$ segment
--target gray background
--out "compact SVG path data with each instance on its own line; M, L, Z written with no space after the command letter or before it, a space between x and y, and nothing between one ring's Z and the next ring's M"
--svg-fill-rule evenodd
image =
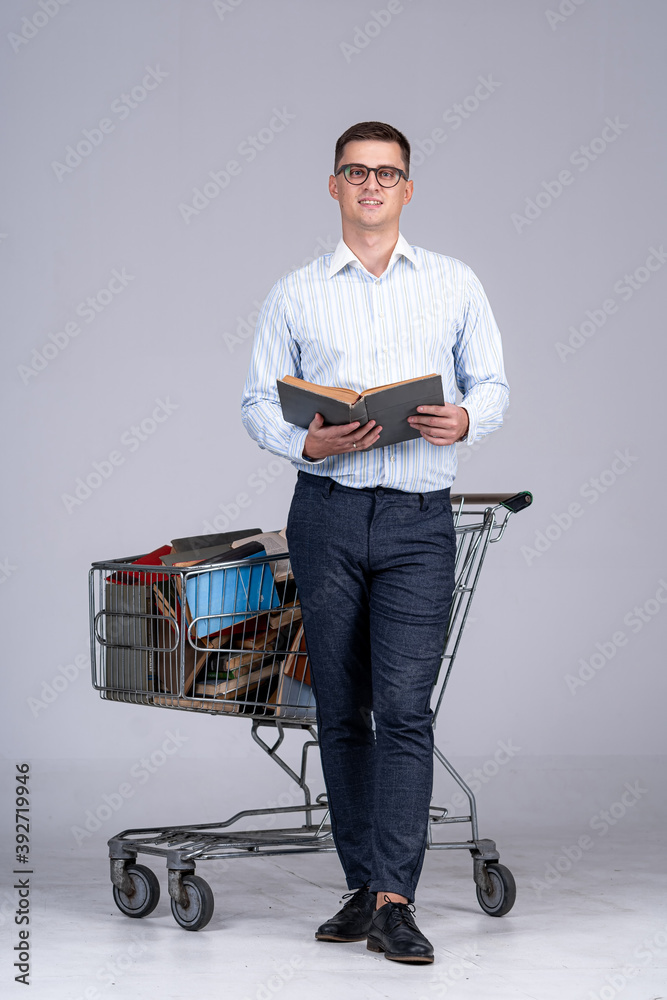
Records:
M11 774L14 760L33 762L35 820L44 841L105 855L105 838L130 824L208 819L294 795L288 780L260 757L245 722L100 702L88 680L87 572L91 561L147 551L177 536L259 523L267 530L284 526L294 481L292 467L257 449L240 424L240 402L257 308L278 276L336 244L340 215L326 188L335 139L350 123L370 118L393 122L413 141L415 194L401 227L410 242L465 260L481 277L503 334L512 399L505 427L478 446L460 449L458 490L531 489L536 504L511 522L505 539L491 551L437 732L440 744L462 767L492 759L500 740L519 748L484 790L484 813L498 825L581 823L619 797L624 781L641 777L649 790L627 823L659 813L663 803L665 605L654 599L667 570L662 512L664 465L665 268L638 271L632 295L620 288L665 240L665 6L657 0L596 0L550 6L533 0L403 0L381 30L371 24L386 2L234 0L216 5L208 0L71 0L19 43L22 19L42 10L35 2L6 0L1 11L3 126L2 192L4 525L0 593L4 654L2 750ZM107 823L81 843L71 831L130 775L134 763L160 749L170 730L183 742ZM188 223L180 208L233 158L241 171ZM114 268L133 277L90 323L76 312L80 303L108 287ZM120 464L81 503L67 506L64 498L115 450ZM67 172L56 166L105 117L114 128ZM567 684L620 629L627 640L582 685ZM31 376L25 369L67 324L79 320L80 332ZM557 348L611 299L615 311L562 359ZM140 85L150 67L162 81L122 113L118 102ZM130 429L150 418L160 399L172 412L139 441ZM250 163L242 143L258 133L268 142ZM283 131L266 134L276 108L288 119ZM608 118L617 123L614 142L598 143ZM594 158L583 171L579 148L593 143ZM541 191L531 222L516 221ZM573 178L557 195L554 182L563 169ZM641 628L626 618L646 604ZM239 492L249 498L246 509L233 508Z

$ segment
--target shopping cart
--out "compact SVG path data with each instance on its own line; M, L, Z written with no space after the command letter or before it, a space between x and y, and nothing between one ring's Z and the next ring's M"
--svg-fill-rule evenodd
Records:
M214 899L208 883L194 872L198 861L334 851L325 793L313 797L307 781L309 751L317 745L316 719L298 595L286 551L277 555L256 555L234 562L200 564L190 567L149 567L136 564L137 557L93 563L89 579L92 681L103 699L194 712L248 717L254 742L297 784L303 795L303 804L242 810L223 822L126 830L108 840L113 898L124 915L137 918L151 913L159 901L160 885L152 869L136 862L139 854L165 858L173 917L186 931L203 928L213 915ZM451 497L457 541L455 587L441 665L432 700L435 725L488 548L503 537L510 516L533 503L531 493L471 494ZM433 754L466 795L470 807L466 815L450 815L445 807L431 806L427 850L467 849L471 854L478 902L487 915L500 916L512 909L517 891L510 869L501 864L494 840L479 838L475 795L436 745ZM305 733L298 773L278 753L289 730ZM447 824L470 824L470 840L441 842L433 835ZM269 829L238 830L239 822L264 822ZM287 823L302 817L302 824L273 829L275 822Z

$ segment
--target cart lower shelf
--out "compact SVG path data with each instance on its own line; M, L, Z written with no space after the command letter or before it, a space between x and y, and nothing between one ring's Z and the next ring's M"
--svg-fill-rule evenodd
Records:
M152 869L136 862L139 854L165 858L172 915L184 930L196 931L208 925L214 911L214 896L209 884L195 873L197 861L223 860L262 855L266 856L335 851L326 801L319 800L315 803L267 810L246 810L220 823L186 826L127 830L109 840L110 869L114 902L127 917L140 918L153 913L160 899L160 884ZM433 841L432 830L449 823L470 821L472 817L448 817L444 808L432 807L429 825L428 850L468 849L473 859L473 874L478 902L483 911L492 916L502 916L512 909L516 896L516 886L511 871L499 862L499 855L494 841L487 839L450 842ZM301 826L262 830L230 831L228 827L249 816L292 814L307 813L307 823ZM312 823L313 812L324 811L320 824Z

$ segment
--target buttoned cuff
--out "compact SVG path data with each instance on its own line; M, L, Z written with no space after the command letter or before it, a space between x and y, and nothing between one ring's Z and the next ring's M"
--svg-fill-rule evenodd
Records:
M472 406L464 399L460 405L465 409L468 414L469 422L468 430L465 436L459 442L470 445L475 443L477 437L478 425L478 417L473 404Z
M312 465L320 464L326 460L326 457L316 460L307 458L303 455L303 451L308 432L306 429L294 425L292 431L289 447L289 457L292 461L299 462L306 462Z

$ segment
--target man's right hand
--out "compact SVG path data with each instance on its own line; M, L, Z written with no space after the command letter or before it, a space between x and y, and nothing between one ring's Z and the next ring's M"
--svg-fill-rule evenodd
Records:
M359 421L341 425L324 425L324 418L320 413L316 413L309 427L302 454L306 460L316 460L329 456L354 451L365 450L378 440L382 426L376 426L374 420L369 421L360 428Z

